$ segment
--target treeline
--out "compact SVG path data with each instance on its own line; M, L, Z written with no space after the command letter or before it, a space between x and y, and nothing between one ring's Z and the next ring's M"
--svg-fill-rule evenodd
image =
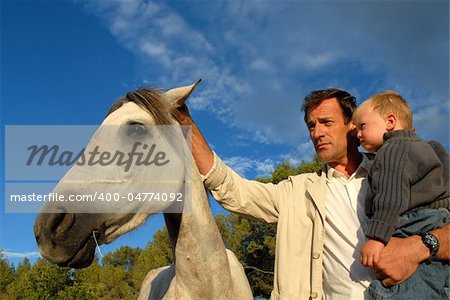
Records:
M96 299L136 299L143 279L149 271L170 264L173 258L172 250L167 237L167 230L163 228L155 233L152 240L144 249L125 246L106 254L102 259L96 258L91 266L84 269L61 268L48 262L44 259L40 259L32 266L26 257L17 267L12 265L0 251L0 299L57 299L65 300ZM221 214L215 217L217 223L226 244L236 255L244 267L255 297L269 298L273 285L273 274L275 247L276 225L265 224L244 218L234 214L225 215ZM322 168L323 163L316 158L311 162L302 162L298 167L294 167L287 163L280 164L273 172L271 178L258 178L259 181L277 183L291 175L316 171Z
M58 299L64 300L87 299L136 299L142 282L146 274L151 270L170 263L172 259L172 251L167 239L167 233L165 229L156 232L152 241L144 249L125 246L106 254L100 261L97 257L90 266L84 269L62 268L50 263L44 259L39 259L32 267L27 257L15 269L0 253L0 299Z

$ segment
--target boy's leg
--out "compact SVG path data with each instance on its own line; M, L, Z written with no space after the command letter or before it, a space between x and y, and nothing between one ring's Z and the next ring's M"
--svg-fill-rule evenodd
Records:
M379 280L372 281L368 292L371 299L381 300L428 299L450 299L450 267L448 261L432 261L421 264L415 274L406 281L398 285L387 288L383 286ZM450 222L450 213L445 209L421 209L401 216L399 226L394 235L397 237L404 237L427 232L436 228L442 227Z

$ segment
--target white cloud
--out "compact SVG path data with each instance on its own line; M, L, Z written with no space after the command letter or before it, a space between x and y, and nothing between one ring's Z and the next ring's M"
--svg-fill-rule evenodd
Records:
M274 72L273 68L270 63L265 60L262 58L257 58L251 62L249 66L252 69L256 71L259 71L264 72L269 74L273 74Z
M6 250L1 252L3 254L7 257L10 258L40 258L41 256L39 252L38 251L26 252L17 252Z
M346 1L313 3L309 2L265 2L253 10L253 2L232 4L230 11L239 19L226 33L231 46L237 48L244 61L259 62L263 56L265 64L274 66L277 71L276 78L281 83L282 89L270 88L269 79L258 73L259 77L244 71L243 75L252 86L256 86L263 92L251 94L250 100L245 99L241 101L252 101L256 106L260 103L266 107L264 114L254 114L249 105L237 107L236 123L261 131L268 141L282 141L286 143L299 140L299 129L294 120L300 116L295 109L303 96L310 90L336 86L354 91L358 95L366 96L394 86L402 93L421 94L438 104L448 100L448 3L440 2L414 2L404 1L393 3L372 1L368 3L358 3ZM273 130L264 130L265 126L273 126ZM279 108L277 115L273 108L276 104ZM410 103L415 106L414 97ZM289 135L279 134L288 131Z
M240 175L246 178L255 177L266 177L270 176L275 167L275 162L270 159L258 160L250 159L246 157L234 156L235 157L225 158L224 162Z
M447 105L435 106L428 107L417 111L414 116L414 125L417 129L417 133L420 137L424 137L428 140L436 140L442 143L449 148L449 134L450 130L449 115L448 102Z
M312 160L314 153L314 149L312 144L311 141L307 141L299 144L295 148L294 150L281 156L282 160L287 162L294 166L298 166L302 161L308 162Z
M270 176L273 171L275 167L275 163L273 160L269 159L265 159L264 161L256 161L255 163L255 167L256 177L266 177Z
M210 106L210 103L207 98L201 95L198 95L198 96L194 94L189 97L189 106L191 109L198 110L206 111Z
M168 54L169 52L165 45L160 43L153 43L149 41L143 41L141 42L140 47L141 51L146 55L153 57L162 63L165 67L170 67L171 63L171 60Z
M262 143L284 143L294 146L305 140L306 136L299 107L303 96L311 90L335 86L351 90L358 96L367 97L381 90L396 88L400 93L411 95L411 107L419 107L417 94L434 101L433 106L448 100L449 4L445 1L424 2L418 1L366 1L362 2L346 1L222 1L186 3L136 0L122 1L104 1L88 2L88 7L103 20L115 38L126 48L141 56L143 61L161 67L160 82L153 82L164 87L188 83L202 77L204 81L192 100L192 108L210 112L230 126L246 130ZM432 135L431 127L423 131ZM417 122L421 126L429 126L424 122Z
M282 161L287 162L293 166L298 166L302 161L309 162L311 161L314 155L314 149L311 142L309 141L303 143L299 143L292 151L282 154L274 155L269 158L254 159L252 158L241 156L234 156L223 159L225 163L239 174L245 178L270 177L276 166Z
M254 165L252 161L252 160L249 159L244 157L233 156L235 157L226 158L225 157L224 162L240 175L245 177L246 172L247 172L252 169L253 165Z
M228 69L221 66L215 61L215 46L211 44L202 32L196 29L181 15L164 2L151 2L142 0L122 1L87 1L86 7L93 13L101 18L111 33L123 46L141 57L143 61L160 68L150 68L153 77L156 71L160 72L159 82L154 82L153 85L172 86L174 82L181 85L199 78L207 79L202 84L204 94L194 100L194 108L203 110L212 109L217 116L225 122L230 121L230 110L226 104L230 98L247 89L246 84L238 81L231 75Z
M310 54L305 56L305 67L309 69L315 69L323 67L325 67L336 61L336 57L334 53L320 53L318 54Z

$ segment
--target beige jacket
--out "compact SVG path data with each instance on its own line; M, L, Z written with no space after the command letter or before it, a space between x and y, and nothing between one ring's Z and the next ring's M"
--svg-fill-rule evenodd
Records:
M302 174L290 177L276 185L270 183L266 184L244 179L224 164L216 155L213 168L206 176L204 181L206 188L210 190L217 201L227 210L270 223L277 223L277 234L275 268L274 287L271 298L283 300L294 299L321 299L323 294L322 280L324 243L325 235L324 226L325 218L326 172Z

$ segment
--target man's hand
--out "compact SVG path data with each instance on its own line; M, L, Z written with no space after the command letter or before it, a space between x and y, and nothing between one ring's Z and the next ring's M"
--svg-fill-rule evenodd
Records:
M398 238L392 237L388 243L383 249L380 254L379 259L374 265L374 269L379 279L383 279L383 285L390 286L403 282L413 275L421 262L426 259L428 249L422 243L420 236L415 235L407 238Z
M205 139L197 126L193 120L186 104L181 105L183 106L178 107L176 113L175 111L174 116L180 125L187 125L191 126L192 132L192 148L191 148L193 156L200 174L204 175L208 173L212 167L214 162L214 155Z
M384 247L383 243L376 240L374 240L368 239L361 250L360 259L361 264L367 267L373 267L379 260L379 258L380 254Z
M386 286L390 286L402 283L415 273L420 263L430 258L430 251L423 243L420 236L415 235L407 238L398 238L392 237L389 242L380 254L379 260L373 267L378 279L383 279L383 284ZM450 260L450 224L448 224L443 227L431 231L438 239L440 243L440 249L436 257L439 260Z
M178 107L174 115L179 124L184 125L193 125L194 122L193 121L188 108L186 104L181 105L183 106Z

